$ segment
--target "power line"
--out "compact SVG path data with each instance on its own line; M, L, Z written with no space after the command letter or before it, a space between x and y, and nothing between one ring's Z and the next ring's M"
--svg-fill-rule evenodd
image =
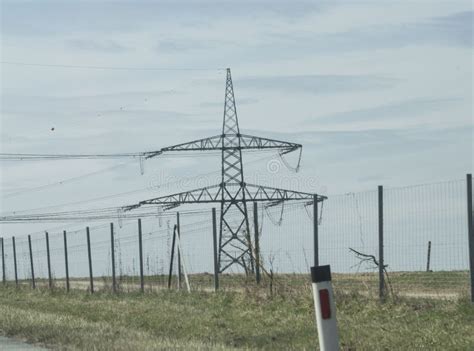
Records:
M133 158L133 159L140 158L145 158L149 155L157 153L159 151L145 151L143 152L117 153L103 154L39 154L33 153L0 153L0 161L47 161L81 159L87 160L88 159L110 159ZM173 153L173 155L160 153L160 158L172 158L181 157L188 158L192 157L195 158L196 154L191 151L181 151L177 153L173 151L167 151ZM200 157L213 157L221 152L218 150L212 150L206 153L202 152L197 155ZM258 150L245 150L246 153L257 153L274 152L274 150L256 149Z
M22 62L5 61L1 61L0 63L7 65L24 66L28 66L50 68L62 68L83 69L106 70L117 70L140 71L224 71L226 68L215 68L181 67L175 67L177 68L169 67L137 67L115 66L106 66L84 65L55 64L32 63Z
M38 240L37 235L42 234L46 231L53 235L59 230L58 234L63 230L68 229L67 231L69 235L83 232L86 225L80 226L76 223L69 224L46 228L42 230L28 233L21 235L17 235L17 238L25 238L28 234L32 235L33 240ZM184 216L189 215L193 216L196 215L209 215L209 209L206 210L202 209L194 209L192 210L184 210L179 212ZM183 227L195 228L192 231L186 229L186 232L193 232L203 228L196 228L198 224L204 224L210 222L207 220L200 220L189 223L180 224ZM155 211L152 215L140 215L138 218L146 218L160 216L167 218L175 218L176 214L175 212L162 212L158 215ZM124 221L120 228L127 227L134 224L132 221L138 217L133 217L131 218L123 218L119 220L119 222ZM305 207L304 203L294 202L296 203L290 203L285 206L288 209ZM109 223L92 226L88 225L92 232L97 229L105 228L109 226ZM32 219L24 222L60 222L64 220L60 219L53 220L34 220ZM276 212L280 209L269 208L267 212L267 217L270 212ZM118 220L117 216L114 217L104 218L100 220ZM263 224L264 211L260 211L262 215L261 222ZM166 228L153 232L163 232L167 230ZM13 223L22 223L23 221L10 222ZM76 227L78 229L69 229L72 227ZM231 210L230 213L231 214L236 212Z
M76 181L99 174L107 172L111 170L119 168L130 164L130 162L123 163L85 174L78 176L65 179L52 183L41 185L36 187L28 188L24 188L7 194L2 197L5 198L9 198L18 196L25 193L38 191L52 187L57 186Z
M155 217L160 216L166 218L168 217L175 218L175 212L163 212L159 213L154 209L147 209L137 210L130 212L123 212L121 207L109 207L107 208L99 208L86 210L82 210L58 212L6 216L0 217L0 223L50 222L95 221L112 220L125 221L133 219ZM209 209L191 209L179 211L182 215L197 215L208 214ZM305 204L300 202L296 202L291 204L287 204L287 207L301 207ZM229 215L239 214L239 209L231 209L227 211ZM267 211L267 216L270 216L271 211ZM279 208L276 212L280 212Z
M19 161L28 160L55 160L78 159L106 159L129 158L143 157L146 153L142 152L136 152L134 153L127 153L105 154L36 154L24 153L26 154L18 153L0 153L0 160L21 160Z
M170 186L170 185L182 183L183 179L174 181L160 184L155 184L152 186L114 194L84 200L80 200L71 202L31 209L26 210L10 211L6 214L15 214L26 213L31 211L35 211L48 209L59 208L74 205L84 204L98 201L121 197L129 195L152 190L154 188L160 188ZM203 177L212 175L220 173L218 170L186 178L186 180L200 179ZM249 163L255 163L260 162L264 160L276 157L277 155L273 154L248 162Z

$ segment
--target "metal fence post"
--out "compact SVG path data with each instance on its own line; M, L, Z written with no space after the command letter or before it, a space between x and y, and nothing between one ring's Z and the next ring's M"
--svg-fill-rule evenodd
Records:
M384 232L383 217L383 186L379 184L378 189L378 234L379 264L378 268L379 278L379 296L382 301L384 298L384 255L383 236Z
M255 247L255 255L256 277L256 284L260 284L261 279L260 272L260 257L259 236L258 214L257 202L254 202L253 205L254 227L255 239L254 237Z
M13 252L14 268L15 284L18 288L18 276L17 267L16 250L15 238L14 236L12 238Z
M115 262L115 249L114 232L114 228L113 223L110 223L111 246L111 255L112 275L112 289L115 294L116 291L116 281Z
M50 289L52 289L52 277L51 266L50 255L49 236L48 232L45 232L46 243L47 257L48 278L48 284Z
M217 231L216 212L216 208L212 208L212 215L213 237L213 248L214 270L214 290L217 291L219 287L219 274L218 257L217 236Z
M315 193L313 196L313 224L314 256L314 265L315 267L319 266L319 252L318 221L318 197Z
M94 293L93 275L92 262L91 252L90 237L90 232L89 227L86 227L87 246L88 250L89 271L90 281L90 292L93 293Z
M138 231L139 247L139 251L140 279L140 289L143 294L144 291L144 281L143 262L143 256L142 237L142 228L141 219L138 219Z
M467 174L466 178L467 180L467 200L468 222L468 231L469 253L470 271L471 293L471 302L474 303L474 220L473 199L472 178L472 174Z
M177 227L176 225L174 226L173 235L171 249L171 253L170 264L168 280L168 289L172 288L171 287L171 282L173 269L174 255L175 248L176 244L176 237Z
M1 240L2 258L2 281L5 286L6 283L6 272L5 261L4 244L4 239L2 236Z
M427 263L426 272L430 272L430 266L431 250L431 241L428 242L427 259Z
M67 234L65 230L63 231L64 247L65 265L66 284L66 290L68 293L70 289L69 274L68 257L67 238Z
M181 264L181 254L180 245L178 245L177 247L177 251L178 271L178 290L181 289L181 278L182 274L181 269L182 269ZM177 231L178 243L180 243L180 216L178 211L177 213Z
M29 253L30 259L31 275L32 283L32 287L34 290L36 286L35 283L34 265L33 260L32 246L31 239L31 235L28 235Z

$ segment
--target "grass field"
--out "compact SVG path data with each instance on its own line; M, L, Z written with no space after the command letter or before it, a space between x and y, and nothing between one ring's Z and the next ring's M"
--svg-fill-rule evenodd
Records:
M455 299L467 295L469 291L469 271L439 271L437 272L390 272L387 287L390 293L403 297L422 297ZM363 295L377 297L379 288L378 273L365 273L349 274L333 273L333 282L336 289L346 292L356 292ZM305 274L275 274L272 285L268 276L263 275L261 288L269 291L271 287L276 292L290 290L297 288L306 288L310 286L309 276ZM246 289L252 289L256 287L253 276L246 277L242 274L220 274L221 289L227 291L242 291ZM192 290L207 291L213 291L213 274L190 274L189 279ZM164 275L144 276L146 291L159 291L167 288L168 277ZM117 278L118 288L123 292L129 292L138 291L140 286L139 277L135 276L122 276ZM95 290L111 291L112 281L110 277L94 277ZM71 278L70 283L72 288L80 290L89 290L89 280L86 276L80 278ZM54 279L54 286L58 288L65 288L65 279ZM42 287L48 287L48 281L44 279L36 279L36 285ZM32 283L27 280L21 280L19 285L27 287ZM176 277L173 277L172 285L176 287Z
M72 291L68 294L61 289L51 291L44 289L33 291L28 288L0 287L0 329L3 334L58 349L117 350L183 349L220 350L226 349L313 350L317 345L311 290L307 284L283 290L276 289L272 295L267 288L256 289L249 287L236 291L227 290L216 293L205 291L196 291L189 294L183 291L159 291L144 293L122 293L114 295L104 291L92 295L81 291ZM468 302L467 297L454 300L398 297L381 304L368 294L350 293L338 288L336 292L337 314L342 344L345 350L470 350L474 349L474 307Z

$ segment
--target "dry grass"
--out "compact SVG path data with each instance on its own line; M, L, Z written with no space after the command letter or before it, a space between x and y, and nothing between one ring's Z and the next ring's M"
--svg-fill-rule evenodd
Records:
M420 297L456 299L469 294L469 271L440 271L438 272L390 272L389 277L391 285L395 295L401 297ZM333 282L337 290L348 292L356 292L376 298L378 294L378 273L366 273L348 274L334 273ZM310 283L308 274L275 274L273 284L273 291L285 291L309 287ZM228 291L242 292L246 289L256 289L254 278L236 274L222 274L220 278L221 290ZM213 274L190 274L189 279L193 290L212 292L213 288ZM167 276L162 275L158 276L145 276L145 289L149 292L167 289ZM130 292L139 291L139 277L124 276L118 279L119 289L123 292ZM94 282L95 290L102 290L111 291L111 277L95 277ZM72 278L70 282L71 288L86 291L89 287L89 278ZM263 275L261 288L268 291L270 287L269 278ZM53 282L56 288L62 288L66 285L64 279L57 279ZM47 287L49 282L45 279L36 279L37 286ZM30 281L21 281L21 286L30 286ZM176 288L176 278L173 277L173 288Z
M257 289L247 286L238 291L224 291L217 294L203 291L190 293L171 291L149 292L145 294L133 293L113 295L107 292L102 292L91 295L78 290L67 294L61 290L50 291L43 289L32 291L28 289L0 288L0 328L2 333L58 349L83 350L213 349L220 350L225 349L312 350L316 348L317 342L311 293L307 285L273 291L272 297L266 288ZM465 350L474 349L474 308L465 298L455 301L443 300L403 298L383 304L366 295L338 291L336 297L338 319L343 347L350 350L395 349L411 350L423 348L433 350Z

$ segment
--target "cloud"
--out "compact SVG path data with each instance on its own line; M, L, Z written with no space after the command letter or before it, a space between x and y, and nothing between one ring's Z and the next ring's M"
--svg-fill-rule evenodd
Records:
M277 33L268 36L267 41L248 50L257 55L263 52L272 54L282 58L292 58L304 54L308 55L314 53L326 55L345 52L364 52L376 49L396 49L410 46L429 45L437 45L449 47L464 47L471 48L473 44L473 11L464 11L417 22L390 24L380 24L356 27L346 31L322 33L316 33L312 31Z
M464 11L442 17L434 18L431 23L425 24L428 33L431 28L431 38L435 40L438 39L448 44L472 47L473 43L473 33L474 11Z
M426 126L401 128L397 129L324 131L309 130L305 132L293 133L271 133L255 130L249 131L249 134L261 136L300 143L303 145L303 153L305 158L311 155L307 160L310 164L309 169L322 167L331 169L334 165L344 165L346 171L362 176L369 171L384 174L389 171L383 167L398 168L393 174L409 174L414 171L412 162L418 160L420 169L416 172L423 173L425 178L430 178L428 175L430 167L423 169L421 165L430 163L431 168L438 164L438 171L442 166L444 172L450 173L449 167L458 168L463 167L468 172L472 158L472 125L465 125L460 127L441 129L432 129ZM446 157L455 150L457 150L457 157ZM391 164L392 160L397 160L397 164ZM443 160L443 166L439 165L439 160ZM357 169L351 169L352 165ZM369 167L365 171L364 167ZM319 166L313 163L317 162Z
M158 25L162 23L174 24L183 27L195 27L208 26L210 21L218 19L249 19L278 18L291 20L301 18L315 11L321 11L332 6L329 2L322 2L318 4L312 4L308 2L272 2L271 7L266 1L254 2L242 2L222 1L218 3L214 1L187 1L159 2L142 0L133 2L85 1L68 2L52 1L31 2L13 1L2 1L2 31L6 34L39 36L55 34L59 32L111 32L120 33L140 30L147 27L151 24Z
M221 48L230 43L227 41L202 39L198 40L194 39L183 39L174 39L160 40L156 48L158 53L180 53L192 51L203 50L211 50Z
M472 170L472 128L465 119L472 117L472 99L469 94L472 81L471 53L472 43L472 11L468 2L460 4L419 1L409 1L361 2L335 1L311 2L225 1L217 2L97 1L7 1L2 1L2 47L5 61L88 66L177 68L169 71L107 70L4 65L2 69L1 148L7 152L85 153L150 150L219 133L222 125L225 72L178 70L182 68L236 67L234 79L239 117L246 133L304 144L302 175L315 177L334 192L358 191L372 186L372 182L397 185L456 178ZM15 204L4 204L5 210L67 202L69 198L88 198L143 187L137 163L123 179L100 178L96 181L79 182L66 193L32 195ZM87 165L71 163L9 165L2 181L16 188L47 183L51 177L60 179L83 173ZM213 169L194 157L178 159L194 174L219 169L219 156ZM174 158L154 160L158 171L177 168ZM294 131L290 133L263 132L269 130ZM146 195L141 193L132 203ZM146 168L152 172L151 161Z
M460 98L419 98L412 99L355 110L351 110L313 118L306 120L306 123L311 124L324 125L357 122L370 122L384 120L397 120L409 118L416 118L417 114L424 114L445 109L451 108L464 100Z
M259 76L237 79L235 83L239 88L276 91L299 94L303 93L310 94L328 94L358 90L377 90L391 87L397 81L394 79L369 75L304 75L278 76L274 76Z
M107 53L108 52L113 53L126 52L132 49L128 48L113 40L105 40L101 41L86 39L88 40L82 39L71 39L66 41L66 45L72 48L80 50L88 51L103 52Z
M132 108L138 109L142 109L157 103L161 98L183 94L183 90L169 89L167 90L133 91L131 90L112 93L101 93L86 95L75 94L64 96L43 96L39 95L35 96L29 95L4 94L0 95L2 103L0 110L4 115L3 118L8 119L8 114L15 113L38 112L42 112L55 115L64 115L68 111L79 112L84 111L100 113L100 110L108 109L116 112L120 112L122 107L128 110ZM65 91L66 95L69 92Z

